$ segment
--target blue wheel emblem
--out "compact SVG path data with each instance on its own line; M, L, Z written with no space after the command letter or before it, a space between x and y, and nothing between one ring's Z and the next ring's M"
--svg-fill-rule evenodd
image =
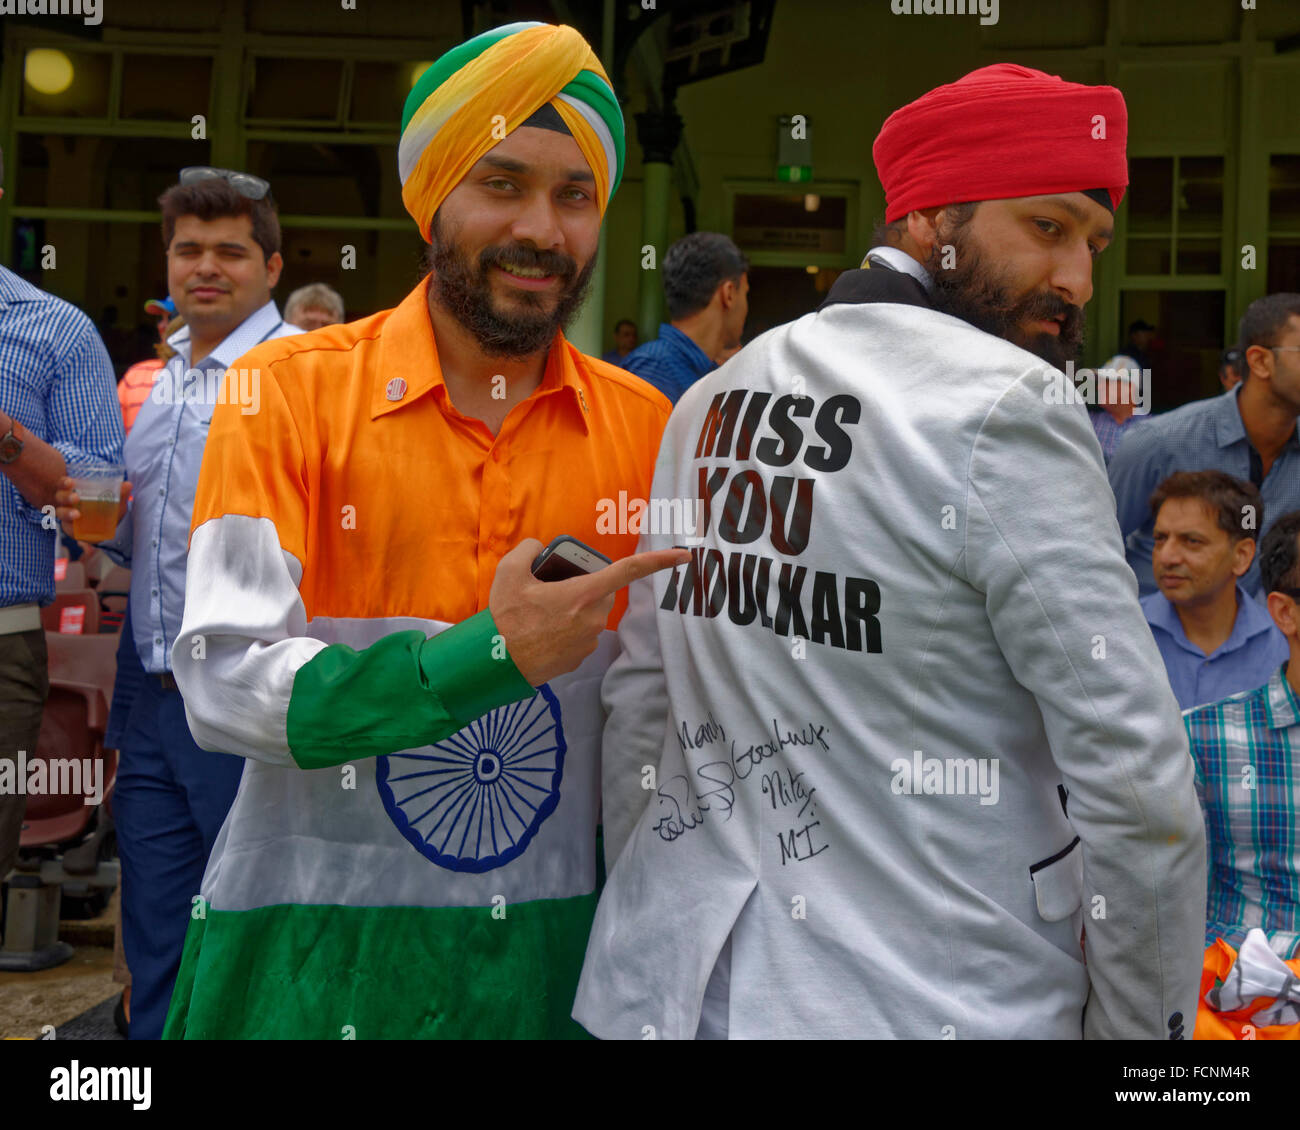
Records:
M407 752L377 757L376 782L383 806L399 830L420 853L438 865L452 870L480 873L505 865L523 852L541 824L557 807L566 748L558 699L545 684L532 698L496 709L423 752Z

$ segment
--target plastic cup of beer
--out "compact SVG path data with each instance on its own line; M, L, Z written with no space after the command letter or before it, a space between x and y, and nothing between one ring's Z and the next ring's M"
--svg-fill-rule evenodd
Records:
M112 539L117 529L120 491L125 469L120 465L101 463L81 463L68 468L79 500L75 507L80 516L72 522L72 535L78 540L92 543Z

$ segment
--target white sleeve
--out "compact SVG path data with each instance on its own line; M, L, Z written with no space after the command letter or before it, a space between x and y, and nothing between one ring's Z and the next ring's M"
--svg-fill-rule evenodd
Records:
M657 626L657 603L655 579L668 574L656 574L631 583L628 592L628 605L618 629L620 652L607 671L602 684L602 701L607 714L602 746L602 791L604 847L607 871L611 870L654 791L643 787L646 766L659 768L668 724L669 704ZM639 552L647 548L643 537Z
M966 550L969 579L984 595L993 631L1014 677L1038 700L1053 759L1069 790L1068 817L1080 838L1083 853L1087 967L1092 986L1084 1020L1086 1038L1168 1039L1180 1021L1189 1040L1195 1023L1203 950L1206 882L1205 839L1184 727L1157 649L1138 602L1134 575L1127 565L1107 477L1083 406L1045 404L1041 366L1024 375L1001 396L982 424L972 452Z

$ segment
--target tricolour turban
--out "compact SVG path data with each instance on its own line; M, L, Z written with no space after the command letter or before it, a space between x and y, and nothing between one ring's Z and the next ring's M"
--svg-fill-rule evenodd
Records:
M403 202L428 241L432 217L447 195L488 151L545 105L552 105L577 143L595 178L597 203L602 215L622 177L625 147L623 118L619 104L600 62L582 36L570 26L520 22L487 31L450 50L427 69L413 87L405 103L398 154Z
M998 64L978 69L953 83L939 87L891 114L872 146L874 161L886 194L886 222L892 222L915 210L964 202L1085 191L1114 212L1128 183L1126 155L1127 111L1123 96L1115 87L1081 85L1019 65Z

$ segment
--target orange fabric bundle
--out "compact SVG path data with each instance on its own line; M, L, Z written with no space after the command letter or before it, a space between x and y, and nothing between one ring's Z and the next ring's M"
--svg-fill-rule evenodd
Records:
M1255 1013L1271 1004L1274 998L1266 997L1257 998L1244 1007L1229 1012L1216 1012L1206 1002L1206 995L1218 982L1226 979L1237 958L1237 951L1221 938L1206 950L1200 987L1197 1018L1193 1039L1198 1040L1300 1040L1300 1023L1267 1026L1257 1025L1251 1019ZM1283 963L1300 978L1300 958L1294 958Z

